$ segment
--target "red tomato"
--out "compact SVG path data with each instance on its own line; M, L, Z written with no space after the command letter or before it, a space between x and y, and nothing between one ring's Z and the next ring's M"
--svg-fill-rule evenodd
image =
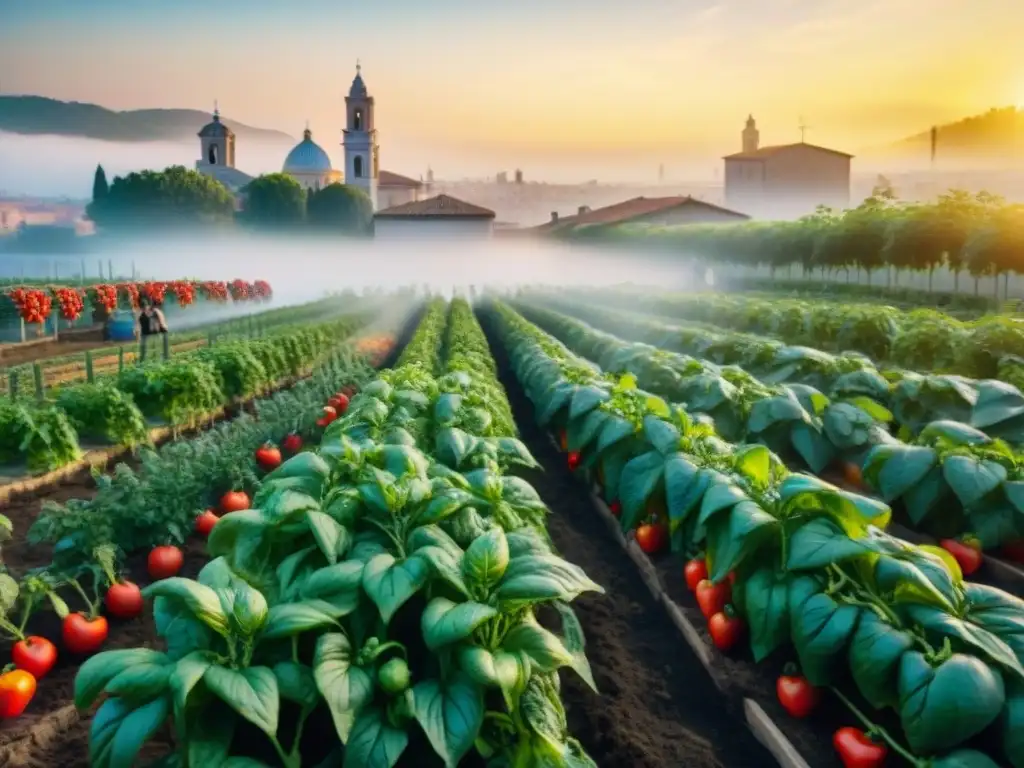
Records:
M726 583L713 584L709 579L705 579L696 584L695 595L702 614L708 619L715 614L722 611L731 598L731 590Z
M833 744L845 768L881 768L885 761L888 751L886 745L871 740L862 730L852 727L844 727L837 730L833 737Z
M636 540L642 551L648 554L653 554L662 550L667 542L668 534L666 527L662 524L644 524L639 526L636 530Z
M71 613L66 616L62 625L62 637L65 647L72 652L81 654L90 653L99 649L107 639L109 628L107 620L104 616L99 616L91 620L82 613Z
M1020 564L1024 563L1024 539L1017 539L1017 540L1005 543L1001 548L1001 552L1005 557L1014 562Z
M29 671L17 669L0 675L0 718L8 718L20 716L34 696L37 686L36 678Z
M335 402L330 403L339 416L344 415L349 405L349 398L343 392L335 396L337 397L331 399Z
M973 546L953 539L944 539L939 542L941 547L947 550L957 561L964 576L968 576L976 572L981 565L983 557L980 551Z
M696 558L687 562L684 568L684 575L687 586L691 592L696 590L699 583L708 578L708 570L704 558Z
M278 467L282 462L282 458L280 450L271 444L267 444L257 449L255 453L255 458L260 467L266 471L272 470Z
M229 491L222 496L220 503L221 510L226 513L245 510L250 508L250 501L249 497L245 492L239 491Z
M183 554L179 548L167 545L154 548L149 554L147 562L147 568L150 576L155 580L159 580L175 576L180 570L183 564Z
M609 508L610 512L616 517L620 517L622 510L622 504L617 500L615 500L610 503Z
M12 660L16 667L25 671L32 675L36 680L41 679L52 669L57 660L57 650L54 644L46 638L37 636L29 636L15 644L12 649Z
M209 535L215 525L220 519L218 515L211 510L207 510L196 517L195 527L197 533L205 538Z
M316 421L317 426L325 427L332 423L337 417L337 412L335 408L331 406L325 406L323 409L323 416Z
M569 452L567 457L568 465L570 471L575 471L578 467L580 463L581 459L579 452Z
M718 649L724 652L730 650L741 637L743 629L743 623L741 619L726 612L717 612L710 617L708 627L713 642Z
M144 603L141 591L137 585L127 580L113 585L108 589L104 600L107 611L110 615L123 619L134 618L142 613Z
M293 433L286 436L282 442L282 447L284 451L290 454L298 453L301 449L303 444L301 437L298 435Z
M816 707L820 699L820 690L811 685L803 676L782 674L778 679L776 688L778 698L781 704L793 718L803 718L809 715Z

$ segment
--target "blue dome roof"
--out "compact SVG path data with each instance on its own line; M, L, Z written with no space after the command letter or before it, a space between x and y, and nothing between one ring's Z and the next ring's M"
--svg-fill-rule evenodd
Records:
M285 160L283 169L283 173L320 173L332 171L331 159L322 148L312 140L311 131L306 129L303 140L291 150Z

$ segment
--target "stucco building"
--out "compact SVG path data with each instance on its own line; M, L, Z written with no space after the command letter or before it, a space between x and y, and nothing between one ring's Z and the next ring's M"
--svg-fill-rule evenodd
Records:
M437 239L442 240L489 239L493 234L495 215L494 211L445 195L439 195L428 199L406 203L378 211L374 217L374 239L413 239L418 240Z
M742 151L724 157L725 169L725 205L758 218L795 218L812 212L819 204L841 209L850 205L851 164L852 155L839 151L806 143L760 146L758 131L753 117L749 116L741 137Z
M647 197L641 196L615 204L594 209L587 206L580 206L575 214L566 216L553 211L548 222L522 232L536 234L559 234L578 227L592 228L625 224L645 224L666 226L673 225L719 223L734 223L749 220L749 216L689 196Z

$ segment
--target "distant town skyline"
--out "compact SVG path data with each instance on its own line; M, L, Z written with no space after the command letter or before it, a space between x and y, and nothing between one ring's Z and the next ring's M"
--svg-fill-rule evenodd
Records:
M736 149L747 113L755 114L764 144L800 141L800 117L807 121L806 141L854 152L1000 105L1024 103L1024 52L1016 38L1024 23L1024 3L1014 0L930 0L925 10L917 0L636 0L629 3L521 0L517 4L440 0L427 4L403 0L361 5L320 0L291 3L251 0L211 4L194 0L141 5L127 0L49 0L45 3L9 3L0 14L0 91L98 103L109 108L186 107L210 110L216 98L224 114L247 124L300 135L308 118L320 142L331 148L340 140L344 93L360 58L367 85L377 100L378 126L387 165L421 173L430 163L453 176L522 168L535 179L548 164L594 165L597 178L642 157L649 179L662 161L674 177L674 155L706 156L709 162Z

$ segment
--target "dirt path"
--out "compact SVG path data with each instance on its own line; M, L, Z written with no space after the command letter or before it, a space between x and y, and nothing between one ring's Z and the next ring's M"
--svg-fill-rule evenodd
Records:
M739 714L727 711L722 695L643 583L635 567L597 518L589 497L564 466L564 459L535 425L533 409L504 363L504 356L492 338L492 348L523 440L546 471L523 472L523 477L532 483L553 512L549 519L549 531L560 552L606 589L605 596L585 596L574 602L587 639L587 652L601 696L597 696L571 674L563 675L563 693L568 707L570 729L601 768L762 768L776 763L740 723Z

